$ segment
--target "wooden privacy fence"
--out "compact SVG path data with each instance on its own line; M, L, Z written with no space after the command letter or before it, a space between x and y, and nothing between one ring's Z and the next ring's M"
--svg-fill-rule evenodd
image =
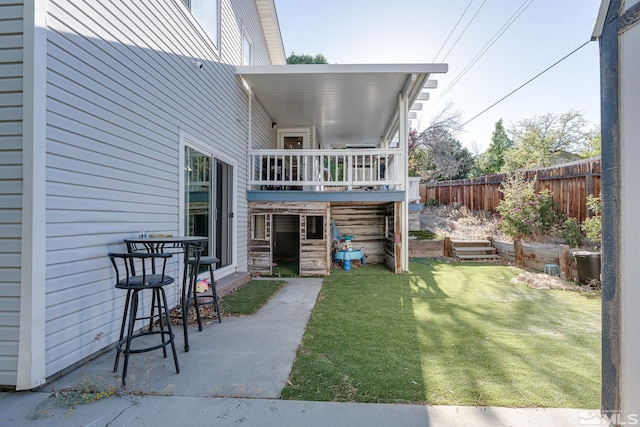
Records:
M599 195L601 190L601 165L600 156L588 159L541 169L524 171L525 178L530 179L536 178L536 192L546 188L552 192L554 200L560 211L570 217L574 217L581 223L589 216L586 205L586 199L588 195ZM446 205L454 203L461 203L470 210L495 212L503 194L499 190L502 183L510 174L495 174L470 179L424 183L420 185L421 202L429 202L435 199L441 205Z

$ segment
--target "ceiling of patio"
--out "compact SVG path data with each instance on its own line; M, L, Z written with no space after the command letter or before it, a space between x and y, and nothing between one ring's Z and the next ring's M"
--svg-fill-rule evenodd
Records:
M398 130L398 93L406 93L409 97L409 106L413 104L425 85L434 88L436 82L429 79L432 73L446 73L447 64L367 64L363 65L317 64L309 65L242 66L236 67L236 74L241 75L251 87L256 97L279 128L315 126L318 140L323 148L339 147L378 146L385 135L393 137Z

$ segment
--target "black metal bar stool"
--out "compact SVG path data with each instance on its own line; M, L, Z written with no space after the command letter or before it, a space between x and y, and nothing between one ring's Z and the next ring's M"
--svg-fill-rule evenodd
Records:
M162 348L164 358L168 357L166 348L170 343L172 350L176 371L180 373L175 344L175 337L171 327L170 312L165 292L163 287L174 282L174 278L166 275L165 272L167 259L171 257L172 253L108 253L116 273L116 288L127 290L127 293L119 340L116 346L116 358L113 371L117 373L120 353L124 353L124 364L122 378L122 386L125 387L129 358L129 354L146 352ZM152 290L151 314L147 316L138 316L139 292ZM159 334L161 338L161 343L147 347L132 349L131 344L134 339L153 334ZM143 328L136 332L135 322L149 320L148 329ZM154 329L153 324L157 318L160 329ZM127 329L125 336L125 325Z
M192 288L188 298L193 300L193 304L195 307L199 331L202 331L202 325L199 307L201 305L208 305L213 304L218 317L219 324L221 322L221 318L219 306L219 298L217 294L216 285L214 274L215 266L220 260L218 258L203 256L198 260L195 258L190 258L188 262L192 269L191 273L193 277L197 277L199 266L205 265L208 266L210 278L210 282L211 296L207 295L198 295L196 287L197 280L192 281ZM210 300L199 302L199 299L208 299L211 298ZM190 305L190 300L186 305L188 309Z

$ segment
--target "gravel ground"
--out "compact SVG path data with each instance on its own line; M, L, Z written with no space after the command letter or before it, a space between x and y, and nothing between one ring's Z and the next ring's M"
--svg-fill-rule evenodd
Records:
M497 216L489 213L481 213L473 212L463 207L457 208L450 206L443 206L441 207L427 207L421 214L421 228L454 239L477 240L492 237L498 240L507 239L498 229L499 220Z
M488 212L473 212L464 207L451 206L427 207L421 214L421 229L428 230L442 236L447 236L452 239L469 240L483 240L490 237L498 241L512 242L512 238L503 234L499 229L499 216ZM563 239L558 236L557 233L551 233L535 240L525 241L528 245L545 246L553 246L564 243Z

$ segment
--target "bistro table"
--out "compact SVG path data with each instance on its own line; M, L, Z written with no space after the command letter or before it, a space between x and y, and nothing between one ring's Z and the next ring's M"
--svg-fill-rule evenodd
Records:
M189 352L188 333L188 311L189 294L190 290L195 289L199 268L200 258L208 242L208 238L203 236L155 236L151 237L128 238L124 240L127 246L128 252L138 252L143 250L150 253L156 253L165 252L165 249L177 249L177 252L183 252L183 268L181 298L183 328L184 334L185 352ZM189 265L189 257L195 258L196 262Z

